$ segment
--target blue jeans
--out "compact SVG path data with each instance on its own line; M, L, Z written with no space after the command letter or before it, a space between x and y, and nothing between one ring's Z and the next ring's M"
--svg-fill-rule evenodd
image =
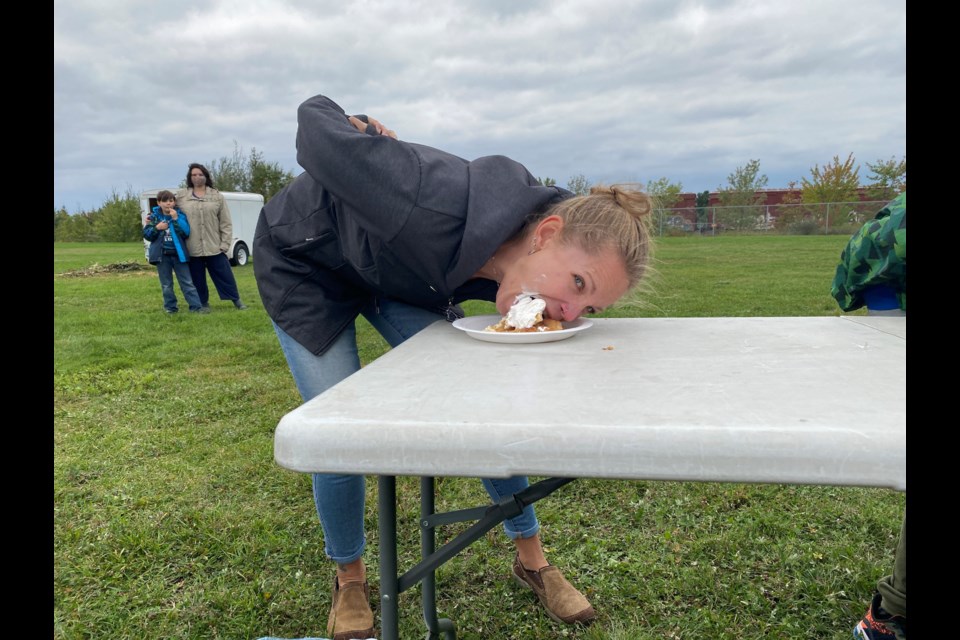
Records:
M348 475L313 474L313 492L317 511L324 534L326 556L339 564L346 564L361 558L365 545L364 521L365 481L364 476ZM306 402L360 369L355 325L348 326L323 355L317 356L298 343L274 323L274 327L301 397ZM379 298L371 302L360 312L393 348L434 322L445 319L442 315L394 300ZM510 539L533 537L540 530L533 506L527 506L520 515L504 521L504 530ZM530 484L525 475L504 479L482 479L483 486L495 503L524 489Z
M192 256L189 263L193 281L196 287L202 305L207 305L209 300L209 292L206 277L208 271L221 300L239 301L240 297L236 281L227 256L223 252L210 256Z
M164 308L169 312L178 312L178 303L173 284L173 276L175 272L182 293L191 311L195 311L201 309L201 302L196 288L192 280L189 263L180 262L175 255L162 255L161 262L156 265L161 286Z

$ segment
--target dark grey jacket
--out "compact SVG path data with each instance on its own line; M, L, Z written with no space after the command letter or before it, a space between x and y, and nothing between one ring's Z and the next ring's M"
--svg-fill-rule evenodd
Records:
M471 162L434 148L358 131L337 104L323 96L314 96L298 108L297 161L306 171L270 200L261 212L254 239L254 270L261 298L270 317L288 334L313 353L322 354L371 297L381 294L439 312L466 299L495 300L496 283L472 277L498 247L521 228L526 216L573 194L556 187L542 187L521 164L502 156L484 157Z

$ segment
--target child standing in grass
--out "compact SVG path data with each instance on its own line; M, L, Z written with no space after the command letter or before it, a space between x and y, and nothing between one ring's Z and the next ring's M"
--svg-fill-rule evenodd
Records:
M178 313L178 302L173 286L173 277L175 273L181 290L191 312L198 313L208 313L209 309L202 306L197 290L192 280L189 265L189 255L186 249L186 239L190 234L190 226L186 215L177 207L174 194L167 190L161 190L157 196L158 205L153 207L143 231L143 237L150 242L148 253L148 261L157 266L166 314Z

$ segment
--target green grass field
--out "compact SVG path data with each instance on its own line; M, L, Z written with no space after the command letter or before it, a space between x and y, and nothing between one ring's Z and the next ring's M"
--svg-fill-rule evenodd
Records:
M324 636L334 568L325 558L308 476L283 470L273 462L273 431L281 416L301 403L256 289L251 265L235 269L241 293L251 310L238 313L230 303L212 300L212 314L165 316L155 269L145 264L141 244L55 244L54 263L54 638L233 638ZM600 618L588 629L563 628L549 620L531 594L510 581L511 544L496 529L439 570L438 612L456 622L460 638L698 639L847 638L864 611L877 579L890 571L906 495L880 489L797 486L578 480L537 505L548 555L588 594ZM728 236L660 239L653 289L636 302L606 312L611 316L787 316L839 314L829 288L844 236ZM413 566L419 551L417 478L398 478L401 568ZM478 480L445 477L439 480L437 510L474 507L487 500ZM419 613L419 587L400 595L401 638L423 638L426 631ZM376 481L368 481L368 571L377 594ZM361 358L367 363L386 350L385 342L361 321ZM468 313L490 313L493 305L470 302ZM441 530L441 542L462 529Z

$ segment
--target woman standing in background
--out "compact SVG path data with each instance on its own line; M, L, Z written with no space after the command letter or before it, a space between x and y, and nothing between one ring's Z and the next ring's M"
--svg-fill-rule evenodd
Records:
M201 163L190 163L186 180L189 187L178 190L176 194L177 203L191 220L192 232L187 241L187 247L190 254L190 271L203 307L209 308L209 291L205 277L208 271L221 300L230 300L239 311L249 308L240 300L238 288L226 253L230 248L233 238L232 220L225 200L220 192L215 188L209 172Z

